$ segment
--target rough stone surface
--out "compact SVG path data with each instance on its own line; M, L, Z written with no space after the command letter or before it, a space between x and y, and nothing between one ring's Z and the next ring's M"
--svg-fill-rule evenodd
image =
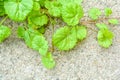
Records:
M110 29L114 32L115 36L113 43L113 45L108 49L101 48L97 43L96 39L97 33L88 28L88 36L85 40L81 42L72 50L68 52L63 52L55 51L54 53L54 57L57 63L55 69L51 70L49 70L43 67L41 63L41 59L39 53L28 48L27 47L23 41L17 38L16 33L16 29L18 25L25 25L23 24L18 24L14 23L9 20L7 20L4 24L9 26L12 27L13 31L12 35L0 45L0 80L120 80L120 25L114 26L110 25ZM102 11L105 7L109 7L113 9L113 17L120 17L120 1L118 0L84 0L83 5L85 12L86 13L90 8L95 7L100 8ZM52 37L48 34L51 34L51 27L49 27L45 34L50 44L51 38ZM61 22L57 23L56 28L60 27ZM89 27L94 28L95 26L91 24L88 24ZM84 14L87 16L89 14Z

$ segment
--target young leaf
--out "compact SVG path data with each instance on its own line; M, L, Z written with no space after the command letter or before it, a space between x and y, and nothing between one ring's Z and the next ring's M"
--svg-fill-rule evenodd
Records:
M33 10L36 11L40 10L40 4L38 2L34 2L33 6Z
M77 3L79 6L81 4L83 0L58 0L59 3L63 5L67 5L69 3Z
M112 10L109 8L105 8L105 16L107 16L107 17L111 15L112 14Z
M117 19L109 19L108 22L114 25L118 24L119 23Z
M73 48L76 44L77 40L76 37L76 33L74 32L72 33L70 28L66 26L64 27L63 27L57 30L53 37L53 41L52 39L54 45L60 50L69 50Z
M33 10L29 13L28 17L31 16L29 17L33 16L31 17L38 16L44 15L38 10Z
M11 33L11 29L6 26L0 25L0 43L4 41L5 39L9 37Z
M68 25L73 26L74 26L78 24L80 19L82 18L84 14L82 6L79 5L75 3L68 3L67 5L63 6L62 11L62 17L65 23L66 22Z
M46 0L37 0L42 8L43 7L45 6L45 1L48 1Z
M76 36L78 40L83 40L87 35L87 31L85 27L83 26L76 26L72 28L72 32L73 30L75 34L76 32Z
M4 5L5 11L11 19L17 21L21 21L25 20L27 15L29 14L33 7L33 0L28 0L30 1L26 0L20 0L22 1L16 0L8 0L4 2Z
M47 56L42 56L41 60L43 65L47 68L50 69L54 68L55 66L55 62L51 53L50 52L45 55Z
M29 28L29 29L25 31L24 37L25 43L26 43L28 47L32 48L32 42L33 38L37 35L38 35L42 36L40 35L42 34L37 31L31 28Z
M43 34L44 34L46 29L45 28L44 26L43 26L39 28L38 31Z
M17 32L18 37L20 38L24 38L25 32L25 31L24 27L20 27L22 26L18 27Z
M108 26L106 24L102 23L96 23L96 26L100 29L108 29Z
M97 37L99 45L105 48L109 48L112 44L112 41L114 36L112 32L107 29L102 29L98 32L98 36Z
M61 15L61 5L56 1L46 1L45 4L45 6L48 10L49 14L55 17L60 17Z
M25 31L24 38L26 45L30 48L32 48L32 37L31 37L29 32L27 31Z
M0 1L0 16L3 16L5 14L4 5L4 1Z
M32 42L32 48L38 51L39 51L39 53L43 56L45 56L48 50L48 43L43 36L36 35L33 39Z
M44 14L40 13L40 11L33 11L29 14L28 19L28 23L30 28L31 27L35 29L36 29L40 28L48 23L48 17Z
M3 16L5 13L4 8L0 6L0 16Z
M101 15L101 11L97 8L93 8L89 10L89 17L94 20L99 19L97 18Z
M48 20L48 17L46 15L42 15L40 16L35 16L31 18L31 20L33 23L33 24L37 25L42 26L46 24L47 24Z
M30 28L37 29L41 27L42 26L37 25L34 23L32 22L34 22L32 18L35 18L33 19L40 17L41 17L42 13L41 15L40 11L31 11L29 14L28 18L27 21L28 19L28 24ZM39 21L38 19L37 24Z

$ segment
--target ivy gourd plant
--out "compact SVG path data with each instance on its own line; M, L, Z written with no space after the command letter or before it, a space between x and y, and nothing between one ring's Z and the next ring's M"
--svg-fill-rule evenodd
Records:
M55 32L52 36L52 48L55 47L59 50L62 51L67 51L72 49L76 46L77 42L84 40L87 36L87 27L84 21L79 20L84 17L84 11L82 5L82 0L28 0L0 0L0 16L3 18L0 23L0 43L10 36L12 30L8 26L4 25L4 21L8 18L16 22L21 22L25 21L27 25L25 26L18 26L17 32L18 38L20 38L25 41L26 45L34 50L38 51L41 56L41 61L44 66L49 69L50 69L54 68L56 63L52 54L54 52L50 50L48 42L44 36L45 30L46 30L45 27L49 24L55 24L54 22L55 18L60 19L61 19L67 24L64 26L62 26L58 29ZM101 18L103 20L108 20L108 23L111 24L115 25L119 23L117 19L113 18L110 18L111 14L113 13L111 9L109 8L105 8L104 11L104 15L101 10L97 8L91 8L88 12L88 16L92 19L87 21L89 24L89 22L93 22L98 29L98 33L97 37L98 43L101 47L108 48L112 45L113 40L114 36L113 32L111 31L110 30L107 23L100 22ZM52 28L54 32L54 25ZM105 15L104 16L104 17L101 16Z

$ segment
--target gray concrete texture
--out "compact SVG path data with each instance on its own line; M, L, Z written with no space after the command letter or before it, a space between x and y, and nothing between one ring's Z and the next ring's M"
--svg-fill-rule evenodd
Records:
M39 53L28 48L25 44L23 40L17 38L16 31L18 25L25 25L23 24L19 24L12 22L8 19L4 24L12 27L13 31L11 36L1 44L0 45L0 80L120 80L120 25L115 26L111 25L110 26L111 32L112 30L115 35L115 37L113 41L113 45L108 49L101 48L98 44L96 39L97 33L92 30L88 28L88 37L83 41L78 44L73 50L66 52L59 52L57 49L53 54L56 61L56 66L53 70L49 70L43 67L41 63L41 59ZM95 7L100 8L102 11L105 7L109 7L113 9L113 13L112 17L120 17L120 0L84 0L83 5L86 17L88 12L87 12L90 8ZM52 26L49 26L45 34L46 37L50 44L51 40L51 30ZM57 25L55 27L56 29L61 26L61 21L58 21ZM87 26L97 30L93 24L88 24Z

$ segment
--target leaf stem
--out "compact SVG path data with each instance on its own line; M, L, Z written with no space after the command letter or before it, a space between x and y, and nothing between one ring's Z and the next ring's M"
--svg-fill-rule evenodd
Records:
M86 21L81 21L80 23L83 25L89 24L93 24L97 22L93 20L88 20ZM120 17L116 17L108 18L104 17L106 18L99 18L97 21L109 19L120 19Z
M1 25L5 22L8 17L7 15L3 20L2 18L2 22L1 20L0 24Z
M120 17L113 17L109 18L105 17L104 18L100 18L97 20L93 20L81 21L80 24L83 25L90 24L94 24L98 22L99 21L109 19L120 19ZM90 27L86 27L88 28L96 32L98 31Z
M54 24L52 24L52 37L54 34ZM52 54L54 52L54 48L53 41L52 42Z

